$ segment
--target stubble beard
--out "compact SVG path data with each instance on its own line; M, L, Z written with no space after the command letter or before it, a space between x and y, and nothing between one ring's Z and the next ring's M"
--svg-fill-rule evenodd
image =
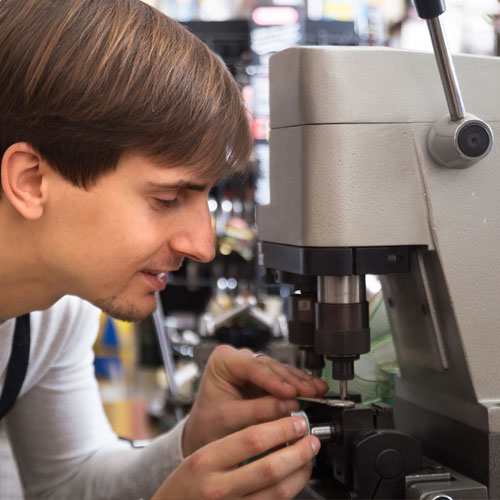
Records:
M153 313L156 308L156 298L155 301L155 305L149 310L145 311L137 307L134 302L124 299L121 294L117 294L110 297L103 297L90 301L108 315L116 319L129 322L134 322L141 321ZM171 269L179 269L183 262L183 258L173 257L165 265L157 265L153 264L149 267L152 269L164 268ZM128 283L123 287L122 291L125 293L134 277L131 277ZM154 297L154 292L150 294Z
M127 301L123 302L118 296L111 296L113 297L97 299L94 304L110 317L123 321L130 322L135 322L140 321L148 317L155 309L154 307L149 311L145 312L137 307L132 301Z

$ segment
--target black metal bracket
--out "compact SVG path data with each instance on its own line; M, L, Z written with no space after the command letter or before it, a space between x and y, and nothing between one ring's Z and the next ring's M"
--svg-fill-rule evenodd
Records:
M261 263L268 269L304 276L334 276L376 274L402 273L410 271L410 252L414 246L347 247L304 247L265 242L260 242Z

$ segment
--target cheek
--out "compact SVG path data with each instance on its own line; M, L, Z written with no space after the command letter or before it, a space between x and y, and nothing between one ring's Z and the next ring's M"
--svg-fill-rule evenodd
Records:
M155 214L145 213L139 213L138 211L134 213L123 214L111 223L111 225L104 229L105 237L105 241L103 250L110 259L120 266L129 266L135 269L148 264L156 255L160 254L165 246L168 239L168 231L167 224L159 217Z
M87 193L78 191L69 196L61 196L52 207L49 230L46 234L47 239L45 248L53 248L52 259L66 266L79 266L96 279L107 281L119 273L129 276L150 262L154 256L160 252L168 238L168 223L164 213L153 211L143 200L128 196L116 197L109 197L108 193Z
M60 210L54 225L55 230L47 234L52 246L54 256L61 260L69 260L85 269L87 273L95 277L101 274L105 276L115 272L139 252L140 245L134 246L134 239L130 236L134 221L129 221L120 214L112 216L118 212L113 212L110 207L89 206L89 204L76 204L72 206L67 206L65 210Z

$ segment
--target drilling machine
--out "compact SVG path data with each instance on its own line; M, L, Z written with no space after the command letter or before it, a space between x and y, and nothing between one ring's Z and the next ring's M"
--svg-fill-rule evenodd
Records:
M444 1L416 1L417 13L427 21L435 54L370 47L295 47L273 55L270 65L271 130L270 135L270 204L258 208L259 257L269 282L293 284L295 291L289 298L289 339L305 352L305 367L313 371L323 368L325 355L332 363L333 378L339 381L339 396L304 403L303 412L311 431L324 442L313 473L314 498L415 498L431 500L486 498L500 498L500 308L497 303L500 298L500 149L494 145L494 135L500 133L500 59L461 55L451 60L440 22ZM394 409L384 404L363 405L348 391L348 381L354 377L355 361L371 348L364 278L368 273L380 276L402 377L397 379ZM466 113L464 102L478 115Z

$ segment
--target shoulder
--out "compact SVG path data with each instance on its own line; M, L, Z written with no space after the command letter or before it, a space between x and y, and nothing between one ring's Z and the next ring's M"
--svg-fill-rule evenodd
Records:
M85 300L72 296L65 296L48 309L44 311L36 311L31 313L32 331L37 332L43 329L43 335L52 334L59 332L65 332L70 335L70 329L75 328L78 330L83 326L90 325L94 323L98 324L100 314L100 310Z
M99 328L100 310L88 302L73 296L65 296L46 311L35 311L30 314L31 328L32 350L30 360L33 359L33 363L44 360L46 365L49 360L53 362L62 355L67 355L68 351L75 353L88 351L95 341Z

